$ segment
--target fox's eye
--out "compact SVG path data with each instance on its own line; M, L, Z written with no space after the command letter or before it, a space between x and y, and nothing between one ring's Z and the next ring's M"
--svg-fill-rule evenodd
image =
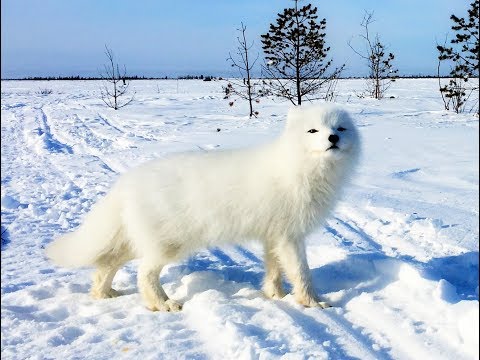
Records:
M347 130L347 129L343 127L340 127L336 129L341 132Z
M306 132L311 133L315 133L319 131L315 129L311 129Z

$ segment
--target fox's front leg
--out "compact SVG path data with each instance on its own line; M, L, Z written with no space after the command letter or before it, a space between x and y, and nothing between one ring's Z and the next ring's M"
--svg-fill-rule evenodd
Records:
M282 239L276 244L275 251L278 256L281 265L288 279L293 287L293 294L296 301L301 304L308 307L323 307L321 308L331 307L326 302L321 302L313 287L310 270L307 261L305 247L305 243L303 239Z
M263 291L266 297L274 299L279 299L284 297L285 293L283 289L282 280L282 273L280 263L277 254L276 254L272 245L270 242L264 242L264 257L265 275L263 285Z

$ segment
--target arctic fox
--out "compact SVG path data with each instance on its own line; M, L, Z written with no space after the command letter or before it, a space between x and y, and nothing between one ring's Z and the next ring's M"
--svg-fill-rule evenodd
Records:
M148 308L155 311L177 311L182 308L180 304L168 298L159 282L159 275L164 265L183 259L199 249L224 243L257 239L264 244L265 279L263 285L264 294L270 298L283 298L282 271L292 285L295 300L302 305L326 307L314 291L306 258L305 237L321 224L332 208L342 186L356 164L360 148L359 134L351 118L345 110L333 105L326 104L296 107L289 110L284 131L277 139L258 147L235 150L177 154L167 158L153 160L123 174L107 195L96 204L78 229L61 237L47 247L47 256L59 265L68 267L91 266L96 267L91 293L94 298L107 298L119 295L111 286L116 272L126 261L139 258L138 288Z

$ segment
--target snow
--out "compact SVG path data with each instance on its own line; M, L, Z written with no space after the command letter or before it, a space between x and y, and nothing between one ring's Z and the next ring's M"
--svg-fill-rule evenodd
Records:
M125 294L115 299L93 300L88 296L92 269L63 269L48 262L42 249L55 237L77 226L95 201L102 197L120 173L144 161L176 151L210 151L254 145L274 138L282 129L289 104L266 98L254 106L260 113L259 119L248 119L247 105L237 101L232 108L223 97L220 81L180 80L134 81L135 102L119 111L106 108L100 99L100 83L95 81L1 81L1 164L2 356L11 359L109 359L113 358L180 359L478 359L479 314L478 267L479 248L478 185L479 122L475 115L444 112L435 79L399 79L388 92L394 97L378 101L354 96L363 89L362 80L341 80L336 101L346 107L355 118L363 138L364 150L359 170L327 223L308 238L308 258L317 291L335 307L327 309L302 308L290 296L274 301L264 299L260 291L263 272L261 245L253 242L246 245L207 249L180 263L170 264L160 275L168 296L185 304L181 313L152 313L143 306L136 287L136 261L132 261L117 274L113 286ZM49 95L39 93L46 88L53 90Z

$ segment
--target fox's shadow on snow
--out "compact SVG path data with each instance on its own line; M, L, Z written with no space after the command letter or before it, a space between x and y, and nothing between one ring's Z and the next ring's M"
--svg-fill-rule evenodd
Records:
M344 291L336 295L336 300L330 303L335 306L344 306L351 300L362 293L370 293L381 290L398 279L398 273L402 265L407 264L418 270L420 275L426 279L437 281L445 279L456 288L457 296L444 298L444 300L453 303L466 299L470 300L479 298L478 291L479 252L470 252L454 256L434 258L427 262L420 262L408 256L394 258L386 255L380 249L366 252L349 254L345 258L311 270L314 287L319 295ZM223 292L230 297L247 284L260 294L264 275L263 260L244 247L236 246L235 251L250 261L235 260L220 248L212 248L207 251L199 253L178 264L172 266L162 273L161 280L162 284L173 283L173 290L183 285L187 288L186 296L181 300L188 301L196 294L212 289ZM136 270L128 264L130 277L127 287L119 288L124 295L136 293ZM284 280L284 286L287 293L292 291L290 284ZM183 283L187 276L194 276L187 283Z
M369 243L374 242L378 246L369 246L360 253L352 253L342 259L311 270L314 287L319 295L338 292L332 305L341 307L346 305L349 301L363 293L371 293L382 289L398 279L398 273L402 264L407 264L417 269L423 278L436 281L444 279L455 287L458 295L444 298L444 300L453 303L466 299L470 300L479 298L478 291L479 252L470 252L454 256L434 258L427 262L420 262L408 256L394 257L387 256L379 249L380 247L373 239L369 239ZM173 290L183 285L187 287L186 296L181 300L188 301L196 294L212 289L223 292L230 297L247 284L251 285L252 290L257 290L260 295L264 275L263 260L247 249L241 246L235 246L236 252L241 255L239 260L233 258L220 248L212 248L205 252L201 252L187 259L181 263L169 267L167 271L162 272L161 280L163 284L174 283ZM130 278L126 287L124 283L119 290L125 295L136 293L136 271L128 265ZM187 275L193 275L194 279L187 283L182 283ZM291 287L288 282L284 281L285 292L291 292ZM240 261L244 257L249 261ZM343 238L341 246L345 246ZM354 243L347 245L355 247Z
M402 264L407 264L417 269L423 278L436 281L445 279L456 288L458 297L443 299L452 303L467 299L478 299L479 252L470 252L454 256L434 258L427 262L420 262L410 257L406 256L396 258L385 255L380 251L375 251L352 254L342 259L311 270L313 283L319 295L335 292L344 291L332 305L343 306L355 297L364 292L369 293L381 290L398 279L398 273ZM204 291L214 287L213 282L217 281L249 284L255 289L260 291L264 274L263 261L254 254L241 246L237 246L236 250L251 261L247 263L235 260L219 248L210 249L208 255L201 253L190 258L180 265L172 267L161 279L167 282L178 282L183 276L200 272L210 275L209 280L202 285L195 286L196 291ZM291 292L291 287L288 282L284 282L285 291ZM194 295L194 291L188 291L189 295L186 300ZM220 291L225 290L222 284Z
M381 290L398 279L398 273L402 265L407 264L418 270L420 275L426 279L437 281L445 279L456 288L458 296L444 298L444 300L453 303L466 299L478 299L478 284L479 252L470 252L454 256L434 258L427 262L420 262L408 256L394 258L386 255L375 249L374 251L351 254L342 259L311 270L314 287L319 295L344 291L336 296L337 300L331 304L337 306L343 306L352 299L364 292L369 293ZM162 282L179 282L185 275L202 273L201 278L187 285L189 294L183 299L187 301L196 293L217 287L218 291L227 291L229 296L236 292L242 283L250 284L252 288L261 291L264 274L263 261L254 254L241 246L237 246L235 250L251 261L247 262L236 261L220 248L209 249L208 254L200 253L169 269L162 277ZM289 283L284 281L285 292L291 292L291 287ZM226 282L230 282L240 285L231 287L225 286Z

